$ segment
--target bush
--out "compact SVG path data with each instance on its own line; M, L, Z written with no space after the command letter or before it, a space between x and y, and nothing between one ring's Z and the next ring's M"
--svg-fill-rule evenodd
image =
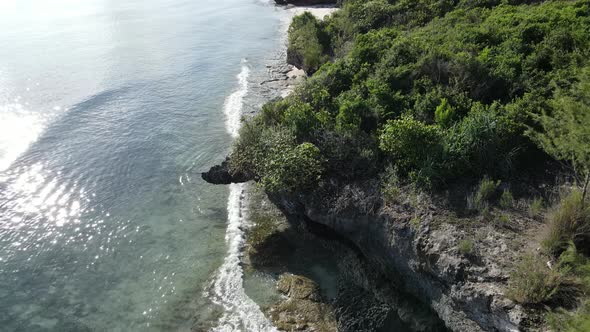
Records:
M316 184L324 170L324 161L318 148L310 143L297 144L295 136L290 130L280 127L263 127L258 116L244 124L239 137L234 144L230 159L230 172L246 174L259 181L260 185L269 192L305 190Z
M519 303L526 304L535 304L547 302L553 298L559 291L563 281L564 277L557 269L551 270L546 266L540 258L532 255L526 255L521 260L510 275L509 283L506 295L509 298Z
M308 74L312 74L324 63L329 59L328 50L329 52L329 37L324 31L320 21L314 15L309 12L305 12L302 14L294 17L289 28L289 33L287 55L287 62L305 70Z
M290 100L287 108L284 113L282 124L288 128L291 129L297 139L302 140L309 139L313 132L320 128L321 123L313 109L310 104L301 101L297 99Z
M514 199L512 194L508 189L504 190L500 198L500 199L499 203L501 207L505 209L512 208L514 204Z
M587 254L590 252L590 207L583 204L581 191L578 189L573 189L570 193L561 198L558 204L551 209L546 217L549 224L549 233L543 243L544 247L551 253L557 256L566 249L569 242L573 242L579 250Z
M229 168L231 173L238 174L240 173L245 174L255 179L259 179L263 172L266 161L269 153L272 149L289 147L294 144L294 139L293 135L285 130L279 130L274 127L266 126L263 121L264 111L261 115L245 123L241 129L238 139L234 142L230 158Z
M576 305L580 304L574 312L568 312L560 308L555 312L549 313L547 317L547 321L554 331L586 331L590 326L590 301L587 297L582 299L581 303L579 302L580 296L587 294L590 290L590 260L586 257L578 252L574 243L570 242L565 250L559 257L557 266L561 271L565 271L569 277L569 293L566 299L565 298L567 307L571 308Z
M584 196L590 181L590 126L590 66L582 69L578 78L579 82L572 87L571 91L558 89L551 103L552 113L545 112L536 118L543 130L530 130L529 134L541 148L555 159L565 161L570 164L574 172L581 176L579 180L583 184Z
M514 143L518 140L511 139L513 135L513 130L507 121L499 116L492 110L487 111L475 108L472 112L460 122L451 128L445 138L445 154L451 174L464 176L466 174L480 174L501 175L509 173L513 168L512 157L519 148Z
M265 162L264 167L260 181L261 186L268 192L273 192L286 191L288 192L308 190L317 185L323 171L323 159L318 148L314 145L310 143L304 143L295 146L277 145L270 150Z
M441 150L440 142L442 135L438 127L433 125L427 125L410 117L402 117L401 119L388 121L381 133L379 140L379 147L396 165L405 171L409 171L413 169L420 169L428 165L429 161L437 158Z
M452 120L454 116L455 111L453 107L451 106L446 98L442 98L441 101L440 105L436 107L435 114L435 122L442 126L446 127L450 125Z
M267 105L237 144L231 165L248 172L260 180L266 173L265 167L271 159L280 160L270 149L283 143L276 140L287 134L293 136L284 151L291 151L301 142L312 142L320 151L323 171L348 181L381 173L385 165L392 164L398 168L401 182L410 180L421 186L442 185L458 180L480 179L486 174L494 178L503 178L518 174L525 167L536 167L550 157L541 153L523 132L528 127L539 130L554 142L545 147L543 138L536 137L540 146L554 158L565 159L575 156L575 168L583 172L587 158L587 138L588 70L584 71L590 54L590 13L587 0L560 1L490 0L465 1L443 0L348 0L343 3L343 8L322 22L308 13L295 17L289 31L288 62L298 62L310 73L318 69L316 73L297 88L291 96ZM560 149L551 154L553 143L560 143ZM339 57L332 63L326 62L335 54ZM478 201L485 204L489 200L479 196ZM243 142L250 142L253 147L245 147Z
M363 113L367 113L367 107L364 102L359 98L357 98L352 100L348 99L341 101L338 114L335 119L336 126L336 130L345 133L356 133L360 130L362 118L361 116Z

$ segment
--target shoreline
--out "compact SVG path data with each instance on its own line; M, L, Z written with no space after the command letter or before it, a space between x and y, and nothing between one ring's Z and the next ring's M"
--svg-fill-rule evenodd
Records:
M223 309L220 317L211 327L210 331L222 331L228 328L244 328L249 331L262 331L269 332L278 330L270 320L270 315L246 293L245 278L244 270L242 266L247 255L248 230L253 226L249 216L249 208L250 198L248 194L251 190L249 184L235 184L230 186L229 196L227 202L228 220L225 241L229 247L223 262L211 279L204 292L209 300ZM251 78L251 69L246 60L242 60L242 70L236 77L239 83L238 88L226 97L223 108L226 130L233 140L238 138L241 125L240 119L246 116L252 116L259 111L259 107L252 107L248 105L251 99L259 99L264 103L274 98L287 96L299 82L307 77L304 71L288 64L286 60L287 39L288 28L294 16L309 10L314 15L328 14L338 9L334 7L319 6L307 7L289 7L285 9L288 13L287 18L279 28L280 47L277 51L278 56L270 57L269 62L266 66L266 76L258 83L254 83L258 77ZM261 87L263 91L257 91L256 87Z
M357 257L354 250L338 240L323 238L311 229L296 226L265 196L261 199L252 184L248 186L241 201L246 207L247 225L243 225L245 241L242 249L243 279L244 286L259 274L271 275L275 300L270 303L257 303L264 314L272 323L274 327L295 328L302 331L332 331L341 328L347 329L361 327L379 329L385 326L403 330L410 326L417 330L427 329L438 330L441 323L429 307L408 294L401 293L394 284L385 286L380 284L385 276L375 270L365 258ZM279 51L282 56L272 65L267 65L269 79L262 81L259 85L266 85L277 94L284 98L294 91L297 85L309 76L302 70L286 62L288 28L294 16L308 12L321 19L339 9L332 6L299 7L289 6L288 24L282 27L283 44ZM281 289L281 283L292 279L305 281L305 287L317 288L315 300L299 297ZM308 270L319 261L333 265L331 272L325 271L326 276L321 277ZM293 262L293 252L308 252ZM258 222L257 218L270 218L274 215L275 219ZM329 274L332 278L324 279Z

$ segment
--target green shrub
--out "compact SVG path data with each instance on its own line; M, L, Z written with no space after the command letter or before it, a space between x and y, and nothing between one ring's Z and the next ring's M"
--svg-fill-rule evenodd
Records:
M269 160L282 160L270 151L281 144L280 137L291 135L285 151L290 151L301 142L312 142L318 148L324 174L349 181L382 173L384 166L392 163L397 166L401 182L409 180L422 187L442 186L460 179L478 179L486 174L496 179L517 175L524 168L542 165L549 157L537 149L523 132L527 128L539 129L552 143L535 136L535 142L554 158L567 160L575 151L576 169L583 171L586 158L587 135L588 75L584 68L590 55L590 13L587 0L560 1L490 0L464 1L442 0L370 0L346 0L342 9L322 22L308 13L295 17L289 31L288 52L289 62L297 62L310 73L318 70L287 98L267 104L237 143L231 163L233 169L251 173L258 180L264 177ZM559 143L563 150L551 153L553 143ZM487 204L488 200L479 197L478 202ZM334 54L334 63L327 62Z
M464 239L466 240L461 240L458 245L458 247L459 253L465 256L470 255L473 253L474 249L474 244L472 240Z
M429 160L435 159L440 152L440 141L442 134L437 126L427 125L410 117L403 117L400 119L388 121L381 133L379 139L379 146L395 164L402 169L407 171L425 166Z
M294 145L295 139L291 132L273 127L267 126L263 123L263 114L249 121L245 122L240 131L240 135L233 145L229 164L230 172L235 174L242 173L254 178L259 179L263 172L269 152L274 149L287 148Z
M536 218L540 216L542 214L543 210L543 199L539 197L538 198L534 198L529 204L528 213L531 218Z
M505 119L499 116L492 110L484 110L476 108L471 113L449 130L445 139L445 154L451 174L464 176L466 174L508 174L513 167L512 157L519 148L515 145L516 141L510 138L514 136L513 129Z
M360 130L361 126L362 117L363 113L367 113L367 107L364 102L360 98L356 98L352 100L348 99L344 100L340 103L339 112L335 119L336 126L336 130L343 132L355 133Z
M580 181L584 187L584 196L590 181L590 129L590 67L584 67L578 76L579 81L569 90L558 89L550 103L552 109L551 113L545 112L541 115L535 117L543 130L530 130L529 134L541 148L555 159L565 161L570 164L574 172L580 175Z
M479 209L484 208L491 200L496 194L500 181L494 181L486 177L486 178L482 179L479 184L475 194L474 201L475 207Z
M507 189L505 189L500 197L499 203L501 207L505 209L512 208L514 204L514 199L512 193Z
M590 248L590 207L582 203L582 192L578 189L573 189L570 193L561 198L558 204L551 209L547 215L547 221L549 224L549 233L543 243L544 247L551 253L558 256L567 246L570 241L574 243L583 252L588 253Z
M246 174L259 181L260 185L268 192L305 190L316 184L324 170L324 160L318 148L310 143L297 144L293 132L285 128L277 127L264 127L261 123L259 116L244 124L230 154L229 172Z
M435 122L442 126L446 127L450 125L455 114L455 109L451 106L446 98L442 98L440 105L436 107L435 114Z
M539 257L531 255L526 255L520 261L510 275L509 283L506 296L519 303L526 304L535 304L547 302L553 298L559 291L565 277L556 269L550 270Z
M264 168L260 182L261 186L268 192L308 190L317 184L323 171L323 161L319 149L314 145L310 143L304 143L296 146L276 146L272 148L265 161Z
M292 130L296 138L300 140L309 139L313 132L320 128L321 122L318 118L311 105L295 98L294 100L289 102L288 106L284 113L282 124Z

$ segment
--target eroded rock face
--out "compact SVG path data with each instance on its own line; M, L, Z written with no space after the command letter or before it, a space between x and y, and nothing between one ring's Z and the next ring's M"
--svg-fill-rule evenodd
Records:
M278 290L286 296L285 300L271 307L270 312L270 319L277 328L283 331L302 331L331 332L337 330L337 325L335 317L330 308L327 304L323 303L319 288L316 283L306 277L295 275L289 273L285 273L280 276L277 286Z
M478 234L474 234L478 239L478 258L473 261L458 251L458 244L464 231L458 226L441 219L436 210L426 207L419 211L408 212L401 208L396 211L386 211L381 207L370 213L350 206L341 210L332 208L328 203L316 196L299 194L295 195L280 194L269 198L293 220L320 224L354 243L367 259L380 268L394 280L401 279L403 289L429 304L452 331L519 331L519 325L525 317L524 309L503 296L508 270L503 264L515 255L507 248L511 240L491 227L479 227Z
M420 203L412 207L406 202L401 202L393 209L381 206L378 199L373 200L376 184L370 183L364 187L357 188L347 193L341 187L325 192L269 195L270 200L286 214L290 222L317 225L322 233L330 233L355 246L372 265L377 267L391 279L402 284L401 288L429 305L452 331L519 331L520 324L528 319L527 314L521 306L509 300L503 295L508 277L509 267L518 255L511 244L518 239L518 234L512 237L488 224L471 228L468 238L461 224L449 221L443 211L427 204ZM280 286L284 293L294 295L272 309L271 316L277 326L285 330L308 330L318 311L326 309L313 299L313 291L295 290L302 279L285 277ZM248 177L231 175L225 163L202 175L205 180L215 183L228 183L242 181ZM458 243L465 238L476 239L475 254L470 255L460 254ZM364 202L353 202L362 198Z

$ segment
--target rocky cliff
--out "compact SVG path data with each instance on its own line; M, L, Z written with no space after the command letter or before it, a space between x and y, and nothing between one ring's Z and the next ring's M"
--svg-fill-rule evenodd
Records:
M384 205L375 193L376 183L368 182L361 184L332 184L330 188L320 188L312 193L287 194L283 193L269 195L270 200L295 222L305 223L323 232L334 233L356 247L370 263L384 272L393 280L402 284L402 288L431 306L448 327L454 331L517 331L527 324L528 319L524 309L503 296L510 267L523 244L516 232L508 231L492 223L470 218L458 218L451 212L437 207L425 198L414 194L401 197L396 205ZM220 183L206 172L203 177L214 183ZM470 243L470 250L460 249L462 243ZM519 228L518 223L511 228Z

